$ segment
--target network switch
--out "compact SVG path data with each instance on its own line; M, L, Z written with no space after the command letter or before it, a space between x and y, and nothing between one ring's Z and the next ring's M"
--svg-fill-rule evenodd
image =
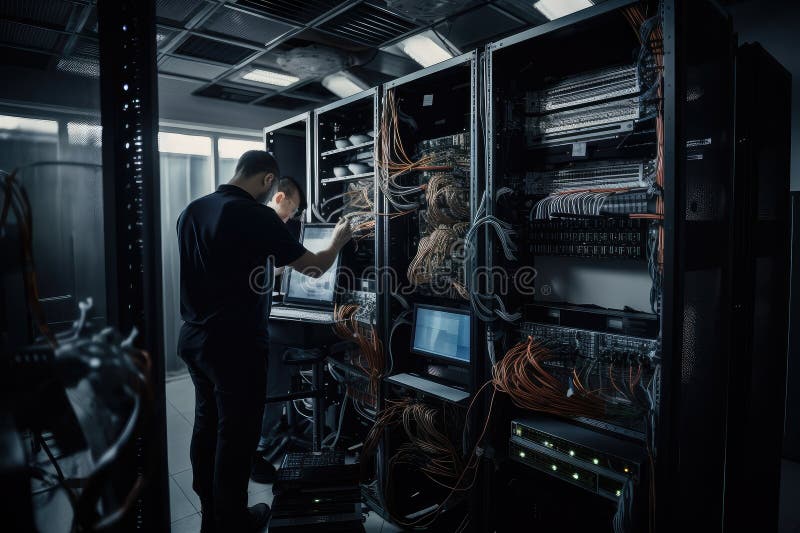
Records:
M576 165L563 169L544 171L530 171L525 174L525 194L530 195L547 195L558 191L565 192L589 189L594 190L641 188L651 185L648 177L654 173L655 165L653 161L636 161L632 162L602 162Z
M610 436L567 422L543 416L534 416L512 421L509 445L509 458L615 501L619 499L628 480L636 484L642 480L645 452L641 445Z
M639 93L640 89L639 79L636 67L632 65L605 69L566 78L540 91L528 93L526 100L526 113L544 113L566 108L617 98Z

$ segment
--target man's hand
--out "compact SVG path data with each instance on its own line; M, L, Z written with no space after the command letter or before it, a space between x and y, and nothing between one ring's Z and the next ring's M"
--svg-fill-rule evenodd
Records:
M332 240L332 246L338 250L340 250L352 237L352 231L350 227L349 218L345 217L341 217L334 229Z

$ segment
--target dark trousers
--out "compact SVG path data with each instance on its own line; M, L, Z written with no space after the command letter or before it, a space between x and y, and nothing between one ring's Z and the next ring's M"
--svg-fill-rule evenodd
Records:
M269 373L267 379L267 397L274 397L284 395L290 392L292 376L295 372L293 368L283 364L282 357L288 346L279 343L271 342L269 346ZM270 402L265 405L262 421L261 437L258 446L259 451L270 452L266 449L271 431L280 420L286 402Z
M247 493L251 463L260 435L266 385L268 347L260 342L244 342L231 332L217 337L184 324L179 341L179 354L186 363L196 391L195 418L190 452L193 474L193 488L200 498L203 511L203 527L206 531L215 523L217 531L244 531L248 530Z

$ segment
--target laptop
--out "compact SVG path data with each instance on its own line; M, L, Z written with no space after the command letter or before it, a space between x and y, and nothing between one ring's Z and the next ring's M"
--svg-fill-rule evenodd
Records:
M335 300L335 292L339 263L338 255L332 266L320 278L314 278L302 274L288 267L283 273L282 288L284 294L283 303L273 305L270 315L270 319L311 321L321 323L333 323L333 311ZM331 242L335 225L331 224L309 223L303 227L302 243L305 248L312 252L318 252L327 248Z

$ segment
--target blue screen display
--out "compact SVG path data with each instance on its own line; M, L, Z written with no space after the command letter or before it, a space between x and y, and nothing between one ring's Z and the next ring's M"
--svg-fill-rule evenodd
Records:
M415 313L415 326L412 350L421 353L443 357L468 363L470 359L470 315L445 311L445 310L417 307Z
M288 277L286 297L286 302L297 301L305 303L312 303L328 304L333 302L339 256L338 255L332 266L318 278L313 278L292 270L288 270ZM304 231L302 243L307 250L316 253L326 249L330 244L334 230L333 226L319 226L307 225Z

